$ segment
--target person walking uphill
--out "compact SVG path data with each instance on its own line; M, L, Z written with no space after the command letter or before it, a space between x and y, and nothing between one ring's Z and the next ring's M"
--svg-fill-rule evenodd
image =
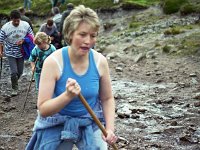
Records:
M61 45L60 33L58 31L56 26L52 18L48 18L46 23L42 24L39 30L39 32L44 32L51 37L51 42L57 49L63 47L61 46L62 44Z
M69 47L64 47L51 54L44 62L41 74L39 92L37 105L38 107L38 116L35 122L33 130L33 134L29 142L26 147L26 150L72 150L73 144L74 144L81 150L107 150L107 143L112 144L116 142L117 137L114 133L115 104L112 92L108 64L106 59L103 55L92 49L97 39L98 32L100 27L100 23L97 14L93 10L82 5L80 5L74 9L66 19L64 23L64 39L69 43ZM103 136L100 130L78 97L80 93L86 98L87 102L104 125L107 132L107 137Z
M3 25L0 31L0 57L2 57L3 53L3 46L5 47L4 52L8 59L11 73L12 95L14 96L18 94L18 80L23 73L24 64L24 60L23 55L21 51L21 47L24 41L25 40L23 40L26 35L29 34L34 37L33 32L30 26L27 22L23 21L19 18L21 18L19 11L18 13L18 10L12 10L10 14L11 21L10 21Z
M36 45L33 49L30 56L29 61L31 61L31 65L32 71L34 74L34 69L35 67L35 72L34 76L36 83L36 87L37 91L39 87L40 76L44 60L52 53L57 49L53 46L55 45L50 44L51 42L51 38L46 33L42 32L38 32L35 37L34 40L34 44ZM35 61L37 60L37 62ZM35 63L36 62L36 65Z
M59 27L60 30L59 31L61 35L61 39L63 39L64 35L63 34L63 27L65 19L71 12L74 8L74 5L72 3L68 3L67 6L67 10L65 10L62 14L61 20L60 23L60 29ZM67 44L65 41L64 43L65 47Z

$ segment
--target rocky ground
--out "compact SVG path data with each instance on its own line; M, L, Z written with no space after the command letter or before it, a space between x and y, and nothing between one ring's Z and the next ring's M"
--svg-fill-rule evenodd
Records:
M176 15L166 16L156 7L141 11L120 11L113 13L100 14L101 21L104 26L101 31L98 43L96 46L97 50L103 53L108 59L110 68L113 90L116 101L116 132L119 137L117 145L121 150L193 150L200 150L200 72L199 68L200 64L199 54L186 56L178 55L183 50L176 48L181 46L180 40L195 37L199 40L200 32L198 21L198 16L194 15L181 17L177 14ZM30 137L36 114L36 107L37 95L34 87L34 83L32 83L24 111L22 111L31 75L28 63L25 66L25 72L20 81L20 94L15 97L10 97L10 84L8 64L4 57L3 64L2 77L0 83L1 92L0 101L0 150L22 150ZM156 17L159 19L150 21L141 28L134 31L127 31L128 23L133 15L139 20L151 17ZM165 36L164 31L174 25L182 26L191 25L192 27L177 35ZM171 49L166 53L163 52L163 48L167 43ZM183 49L189 50L190 46Z

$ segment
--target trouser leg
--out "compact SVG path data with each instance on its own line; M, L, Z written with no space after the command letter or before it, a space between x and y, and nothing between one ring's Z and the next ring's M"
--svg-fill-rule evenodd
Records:
M23 73L24 63L24 59L22 58L16 58L8 56L8 58L7 56L10 68L11 74L11 78L12 88L16 90L18 89L18 80L22 74Z
M15 74L11 75L11 77L12 89L17 90L18 90L18 76Z
M18 79L19 79L23 73L24 67L24 59L22 58L17 58L17 65Z

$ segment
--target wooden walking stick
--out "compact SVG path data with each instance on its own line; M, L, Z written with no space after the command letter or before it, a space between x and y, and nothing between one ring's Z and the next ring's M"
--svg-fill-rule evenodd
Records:
M38 57L35 62L35 64L31 78L28 89L27 90L25 100L23 106L21 115L22 115L25 108L25 107L27 100L28 94L30 90L32 82L34 75L35 70L36 68L36 64L38 60Z
M98 126L106 138L107 134L107 133L105 129L98 118L97 118L95 114L85 99L81 93L78 95L81 101L90 114L94 120L95 122ZM114 150L118 150L118 149L115 144L110 145L112 146Z

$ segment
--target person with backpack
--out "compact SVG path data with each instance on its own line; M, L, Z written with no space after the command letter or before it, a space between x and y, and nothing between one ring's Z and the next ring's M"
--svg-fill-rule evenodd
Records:
M52 18L54 22L56 25L58 31L60 32L60 26L61 20L62 14L61 16L60 9L58 7L54 7L53 6L52 11L53 18Z
M56 49L53 44L49 44L51 43L51 38L46 33L42 32L38 32L35 37L34 40L34 44L36 45L33 49L29 58L29 60L31 63L31 69L33 74L34 72L34 76L36 83L36 88L38 91L39 86L40 76L44 60L52 53L56 50ZM34 71L35 69L35 73Z
M108 63L105 57L100 53L92 49L92 48L96 41L100 26L100 21L95 11L82 5L80 5L74 9L66 19L64 29L63 31L65 40L69 43L69 46L59 49L50 55L44 62L41 74L39 91L37 104L38 112L38 116L35 122L33 130L33 134L29 142L26 147L26 150L72 150L74 143L78 148L80 150L107 150L108 146L107 143L112 144L116 143L117 137L114 132L115 128L115 103L112 91ZM79 98L80 92L84 96L92 110L100 121L104 124L107 136L105 137Z
M18 10L14 10L10 12L10 18L12 20L3 25L0 31L0 58L2 57L3 53L3 49L4 47L4 52L8 60L10 68L11 74L11 80L12 88L11 95L14 96L18 95L18 81L22 74L23 74L24 64L24 58L21 49L24 42L24 38L29 34L31 37L35 37L34 36L33 32L30 26L27 22L21 20L21 18L20 14Z
M51 37L51 44L53 44L56 48L57 49L61 48L62 47L60 35L59 31L58 31L56 26L52 18L48 18L46 23L42 24L39 30L39 32L44 32Z
M26 13L25 8L21 7L17 10L19 10L21 16L21 20L28 22L31 27L32 31L33 30L33 26L30 18L25 15L25 11Z
M70 3L68 3L67 6L67 10L65 10L62 14L61 22L60 23L60 27L61 39L63 39L63 32L62 34L63 30L63 27L65 19L70 13L74 8L74 4ZM68 43L64 42L64 46L68 45L66 44Z

